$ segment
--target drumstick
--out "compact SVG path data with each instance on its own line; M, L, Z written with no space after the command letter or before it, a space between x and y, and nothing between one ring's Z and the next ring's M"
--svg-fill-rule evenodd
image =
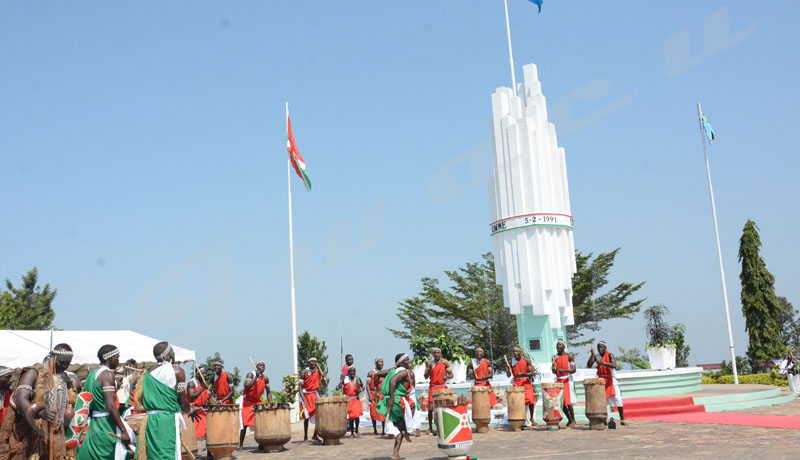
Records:
M139 369L127 366L123 366L124 369L130 370L138 372L144 372L144 369Z
M505 361L509 370L510 373L512 369L512 368L508 360L506 355L503 355Z
M208 385L204 377L204 375L200 370L195 361L194 366L197 373L200 377L203 382L204 386L208 386Z
M257 373L258 371L257 367L252 358L253 357L248 357L256 372Z
M108 432L108 436L109 435L121 441L123 441L122 440L121 436L111 432ZM134 455L135 455L135 451L129 446L126 445L126 446L131 454Z

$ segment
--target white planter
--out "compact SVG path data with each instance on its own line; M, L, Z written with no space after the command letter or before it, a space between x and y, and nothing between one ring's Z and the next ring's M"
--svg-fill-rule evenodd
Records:
M787 375L790 391L796 396L800 396L800 374L794 375Z
M676 366L676 348L661 347L659 348L647 348L647 352L651 369L658 370L663 370L674 369Z
M412 370L414 374L415 380L415 384L424 384L428 382L425 378L425 368L426 368L425 364L419 364L421 365L414 366Z
M461 383L466 383L467 363L463 361L453 361L450 365L453 374L453 378L447 381L448 384Z

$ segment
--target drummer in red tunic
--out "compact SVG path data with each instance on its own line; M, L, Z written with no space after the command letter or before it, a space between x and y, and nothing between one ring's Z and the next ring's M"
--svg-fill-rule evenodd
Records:
M597 367L597 377L605 379L606 394L608 405L616 407L620 415L620 421L621 425L627 425L624 416L622 399L616 375L617 364L614 357L607 349L605 341L599 341L597 345L597 352L599 355L595 353L594 347L590 348L591 355L587 363L587 367L592 368L596 363Z
M233 395L234 391L233 379L227 372L223 370L223 364L219 361L213 362L214 374L211 383L214 388L215 396L219 404L233 404Z
M510 372L507 370L507 376L513 376L513 386L523 386L525 389L525 404L529 411L531 424L535 426L534 412L536 400L535 391L534 393L532 382L535 369L528 357L523 357L521 348L514 346Z
M383 397L380 390L384 377L376 375L383 370L384 362L381 358L374 359L375 369L368 372L367 378L368 382L368 391L370 403L369 405L370 411L370 415L373 425L374 435L378 435L377 428L377 421L382 421L382 427L381 436L385 435L384 416L376 410L376 405Z
M576 426L573 404L577 402L573 379L573 375L576 371L576 366L573 355L565 352L566 343L560 338L557 343L557 355L553 356L552 370L555 375L556 383L561 383L564 385L563 394L563 409L568 419L567 427L572 427Z
M352 364L348 366L347 375L341 383L337 386L337 390L341 390L343 395L349 397L347 412L349 429L352 437L360 437L358 430L360 422L360 417L363 413L360 398L360 394L364 388L363 382L356 374L356 369Z
M1 426L6 412L11 402L11 396L13 392L13 389L11 384L13 369L4 366L0 366L0 426Z
M264 374L265 364L262 360L256 363L255 373L249 372L245 378L241 413L243 429L240 432L240 444L239 449L242 450L247 427L255 427L255 414L252 407L261 403L261 398L266 390L267 400L271 405L272 399L269 383L269 379Z
M322 373L317 365L317 359L313 357L309 359L309 366L301 372L300 380L300 385L302 397L301 404L301 413L304 419L304 441L308 441L308 428L309 420L314 420L316 406L315 401L319 397L318 390L321 384L323 385L327 384L327 379ZM318 442L322 442L319 436L318 425L315 424L312 439Z
M426 368L424 376L426 379L430 379L428 403L428 413L429 433L434 435L433 428L433 411L434 407L433 400L433 390L447 389L446 381L453 378L453 374L448 362L442 359L442 351L438 348L433 348L432 352L434 360L433 362L429 361L426 364Z
M475 358L471 360L468 365L467 372L468 378L474 378L474 386L479 387L490 387L490 402L492 408L499 403L489 381L493 376L493 369L491 363L484 358L484 350L481 348L476 348L475 353Z

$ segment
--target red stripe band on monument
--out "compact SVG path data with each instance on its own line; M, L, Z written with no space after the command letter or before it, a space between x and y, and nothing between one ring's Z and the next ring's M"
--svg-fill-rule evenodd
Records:
M515 229L536 226L564 227L573 228L574 224L573 217L569 215L556 213L533 213L501 219L490 224L491 234L492 235Z

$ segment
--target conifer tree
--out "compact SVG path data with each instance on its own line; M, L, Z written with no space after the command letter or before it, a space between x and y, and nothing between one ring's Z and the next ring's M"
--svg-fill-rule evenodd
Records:
M783 347L778 320L783 315L783 308L780 304L774 290L774 277L767 269L764 261L760 255L761 243L757 225L752 220L748 220L744 226L739 248L738 259L742 267L740 276L742 309L746 324L746 330L749 335L749 344L747 355L754 372L758 372L761 362L782 357Z

